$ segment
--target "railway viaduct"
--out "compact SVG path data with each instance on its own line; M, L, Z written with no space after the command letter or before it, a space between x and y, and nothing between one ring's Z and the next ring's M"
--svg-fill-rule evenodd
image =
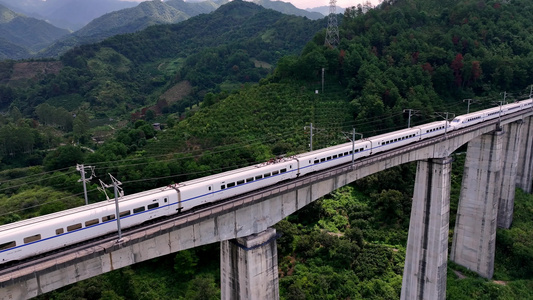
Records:
M493 276L496 227L509 228L512 222L515 186L531 193L533 174L533 112L519 112L502 118L500 125L494 120L449 133L445 136L419 142L391 151L379 154L348 164L286 182L237 198L182 214L167 220L123 233L123 239L118 242L116 236L99 239L37 260L16 265L0 272L0 300L13 299L27 299L73 283L136 263L178 251L221 241L221 277L222 299L279 299L276 239L276 232L271 226L315 200L347 184L364 177L401 164L418 161L403 279L401 299L445 299L448 252L450 179L452 163L451 154L462 145L468 144L462 185L450 259L486 278Z

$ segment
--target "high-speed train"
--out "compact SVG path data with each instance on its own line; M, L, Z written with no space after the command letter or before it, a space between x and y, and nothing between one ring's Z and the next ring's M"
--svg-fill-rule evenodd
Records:
M533 99L518 102L459 116L450 121L439 121L396 131L356 141L280 159L164 187L122 197L119 200L119 212L117 216L115 201L105 201L50 214L0 226L0 264L15 260L19 260L69 245L117 231L117 217L120 219L121 229L140 224L148 220L181 212L206 203L213 202L235 196L324 169L351 162L352 158L357 159L389 150L465 127L508 114L527 109L533 110Z

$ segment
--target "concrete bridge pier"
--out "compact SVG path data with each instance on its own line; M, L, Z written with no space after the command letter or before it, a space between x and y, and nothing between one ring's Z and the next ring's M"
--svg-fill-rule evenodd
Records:
M270 299L274 300L279 299L279 289L276 232L274 228L270 228L258 234L253 234L249 236L221 242L221 300L252 299Z
M449 202L452 158L447 157L418 161L407 246L401 294L401 299L405 300L420 299L446 299L446 285L448 250L449 214Z
M494 131L496 132L482 135L469 142L465 163L463 178L450 257L451 260L473 271L486 278L492 278L494 270L494 261L498 206L502 177L502 149L503 131Z
M521 130L520 149L516 181L516 187L520 188L528 193L532 193L533 169L533 135L531 134L533 131L533 117L529 117L524 120L523 129Z
M520 144L522 133L523 121L518 121L504 126L503 156L502 165L502 184L500 192L498 211L497 224L498 228L509 229L512 223L513 217L515 192L518 164L520 149Z

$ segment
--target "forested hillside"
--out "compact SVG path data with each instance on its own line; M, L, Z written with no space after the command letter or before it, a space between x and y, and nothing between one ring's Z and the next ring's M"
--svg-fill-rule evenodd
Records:
M281 15L246 2L234 1L207 15L198 16L180 24L151 27L139 33L123 35L72 50L61 57L62 71L26 84L11 81L15 63L0 65L0 81L9 83L0 87L0 103L10 112L3 117L0 132L3 166L0 204L3 223L83 204L79 174L72 169L76 162L96 166L95 174L105 181L108 172L123 182L126 194L261 162L278 155L289 155L309 150L309 133L303 129L311 123L317 128L312 144L315 149L345 141L343 133L355 129L366 136L407 126L406 108L419 111L411 121L416 124L441 118L435 112L463 113L467 110L463 99L477 99L470 111L490 106L507 94L506 102L528 97L533 80L532 2L528 1L463 0L459 1L398 0L385 2L364 14L361 7L348 9L339 18L340 44L336 48L324 47L326 20L314 21ZM415 170L415 165L409 164L370 176L337 191L276 225L283 235L278 241L281 299L399 299ZM78 299L217 299L219 295L218 245L212 245L167 256L145 264L124 268L41 298ZM532 197L518 192L512 229L498 231L495 283L451 264L448 269L447 299L527 299L533 297ZM464 155L454 154L450 224L453 228ZM103 199L95 190L89 194L91 202ZM164 131L153 130L152 122L163 123ZM34 138L14 141L9 137L15 131L17 136ZM95 149L93 153L77 145ZM173 93L187 96L172 98ZM37 146L50 152L36 151Z
M45 20L57 27L67 29L71 31L75 31L81 28L94 19L106 13L138 5L139 2L115 0L94 0L90 1L82 0L49 0L45 1L39 0L0 0L0 4L2 4L17 12L36 19Z
M24 16L16 13L10 10L6 7L0 4L0 61L8 58L15 59L20 59L29 57L31 53L34 53L44 48L59 38L68 34L69 31L54 26L44 21Z
M37 57L56 57L63 54L68 50L76 46L99 42L107 38L120 34L134 33L153 25L178 23L198 14L192 15L187 14L185 11L199 12L208 13L213 11L217 8L213 2L192 3L183 3L180 8L185 10L181 11L177 6L171 4L180 2L145 1L134 7L111 12L106 14L91 21L84 27L64 38L60 39L46 49L38 53Z

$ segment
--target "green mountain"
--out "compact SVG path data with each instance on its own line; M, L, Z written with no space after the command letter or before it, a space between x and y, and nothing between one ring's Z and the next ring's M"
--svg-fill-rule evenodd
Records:
M177 23L185 20L190 17L183 12L161 1L146 1L140 3L138 6L109 13L92 21L74 34L78 37L92 37L96 36L107 37L119 34L129 33L138 31L152 25Z
M75 31L80 29L92 20L109 12L136 6L140 3L135 2L116 0L49 0L45 1L41 0L0 0L0 4L2 4L14 11L21 14L38 19L47 21L55 26Z
M318 12L315 12L299 9L290 3L281 1L259 0L254 0L250 2L260 5L266 8L275 10L286 14L299 16L303 16L313 20L317 20L325 17L324 15Z
M108 37L115 35L136 32L152 25L177 23L197 15L203 14L207 14L215 10L228 1L216 1L188 2L181 0L171 0L163 2L158 0L141 2L137 7L121 10L107 14L92 21L86 26L67 37L58 41L52 46L38 54L38 57L56 57L71 48L80 45L98 42ZM290 15L304 16L310 19L315 20L323 18L322 14L310 12L296 8L292 4L278 1L260 0L255 4Z
M23 59L31 56L31 55L26 48L17 45L9 41L4 38L0 38L0 60L11 59Z
M39 57L54 57L75 46L85 44L98 42L108 37L116 35L136 32L152 25L176 23L189 19L188 15L161 1L146 1L133 8L124 9L106 14L92 21L81 29L70 35L56 42L52 46L38 54Z
M84 45L66 52L60 59L66 67L58 76L51 77L30 89L25 93L37 93L39 97L28 96L29 100L22 100L16 104L21 110L29 109L56 97L74 97L88 103L96 111L112 116L122 115L143 105L153 104L166 92L181 80L187 80L197 88L188 96L188 100L177 103L169 99L168 106L178 105L171 110L183 112L189 103L201 102L205 93L212 90L219 90L221 83L237 85L247 82L256 82L269 73L279 58L285 55L296 55L318 30L325 28L326 19L315 21L300 17L286 15L248 2L233 1L208 14L202 14L176 24L153 26L139 32L114 36L96 44Z
M48 45L59 38L70 33L66 30L58 28L44 21L31 18L15 13L4 6L0 5L0 39L7 41L2 43L3 48L0 49L3 54L10 58L23 58L28 57L27 53L25 54L22 52L36 52ZM29 49L26 51L18 51L12 56L7 54L13 52L9 49L13 49L14 46ZM8 44L12 44L12 46L8 46Z
M228 1L219 2L209 1L211 0L199 2L186 2L182 0L170 0L163 3L173 7L178 10L186 14L191 17L201 14L209 13L215 10L223 4L227 3Z

